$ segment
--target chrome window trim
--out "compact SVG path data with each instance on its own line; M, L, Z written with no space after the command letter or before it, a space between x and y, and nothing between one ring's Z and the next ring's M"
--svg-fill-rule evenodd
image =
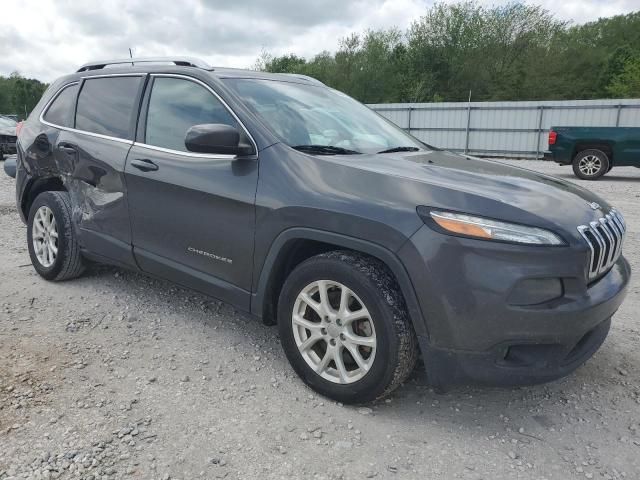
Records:
M65 89L71 86L80 84L80 81L72 81L60 87L60 88L47 103L43 109L39 117L39 121L44 124L61 130L70 132L118 142L130 145L133 145L134 141L132 140L101 134L58 125L44 120L44 116L48 110L50 106L61 93ZM120 77L138 76L141 77L147 74L113 74L107 76ZM82 77L82 79L97 78L101 76L92 76L90 77Z
M214 159L225 160L232 160L236 158L236 155L226 154L219 154L217 155L202 153L187 152L174 150L138 142L133 142L133 146L162 152L172 154L196 158Z
M187 157L212 159L217 160L231 160L237 157L235 155L211 154L187 152L169 149L131 140L96 133L63 126L51 123L44 120L44 116L53 102L61 93L65 89L71 86L80 84L80 80L75 80L60 87L58 90L47 103L40 114L39 121L44 124L61 130L113 141L143 148ZM247 128L225 101L208 85L196 78L180 74L174 74L154 73L156 74L149 74L153 77L158 77L181 78L199 84L204 87L217 98L243 129L252 143L256 153L248 158L254 159L258 157L258 149L257 144ZM149 73L119 73L115 74L87 75L80 78L86 80L94 78L117 77L144 77Z
M74 81L69 83L65 84L61 87L58 90L49 100L45 105L39 117L39 121L45 125L52 126L57 128L66 129L71 127L64 127L44 120L44 117L48 111L51 105L59 96L65 89L75 85L79 85L80 81Z
M217 98L223 106L232 116L238 123L247 135L251 142L256 153L246 158L257 159L258 155L258 149L257 144L247 128L235 113L223 99L208 85L200 80L190 76L181 74L158 73L154 73L149 75L155 78L159 77L164 78L178 78L193 82L202 86ZM215 154L197 153L181 151L166 148L140 142L134 142L134 145L140 147L186 157L231 160L238 156L223 154ZM148 112L148 104L147 109Z

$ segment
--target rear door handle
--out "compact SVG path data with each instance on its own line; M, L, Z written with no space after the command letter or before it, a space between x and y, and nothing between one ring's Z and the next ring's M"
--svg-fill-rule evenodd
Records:
M69 144L61 144L59 145L58 146L59 150L69 155L76 155L77 153L77 149L73 146Z
M159 167L149 159L133 159L130 165L140 170L145 172L150 171L157 171Z

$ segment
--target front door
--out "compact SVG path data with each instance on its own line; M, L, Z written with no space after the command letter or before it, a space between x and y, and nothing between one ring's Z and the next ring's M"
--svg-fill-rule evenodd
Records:
M135 143L128 155L125 171L128 192L134 254L142 270L163 277L249 310L255 219L255 196L258 177L257 160L237 159L232 156L190 153L185 146L185 134L191 126L199 124L227 124L242 129L238 121L210 88L197 80L177 75L153 75L144 100L139 125L139 142Z

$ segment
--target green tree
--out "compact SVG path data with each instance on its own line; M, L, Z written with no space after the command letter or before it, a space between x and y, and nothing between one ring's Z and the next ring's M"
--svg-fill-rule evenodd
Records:
M38 102L46 89L47 85L37 80L24 78L17 72L13 72L8 78L0 76L0 113L17 114L20 118L24 118L28 115Z
M640 56L628 57L623 67L621 72L613 78L607 89L611 96L618 98L636 98L640 97Z

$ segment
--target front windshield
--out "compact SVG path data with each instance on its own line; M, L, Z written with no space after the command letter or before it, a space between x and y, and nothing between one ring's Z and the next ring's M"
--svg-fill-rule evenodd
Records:
M7 128L16 127L17 123L13 120L11 118L5 117L0 116L0 127L4 127Z
M377 153L395 149L409 151L426 149L425 145L421 143L355 100L336 90L322 86L310 85L281 81L230 78L224 80L280 139L289 146L306 151L316 151L323 154L340 153Z

